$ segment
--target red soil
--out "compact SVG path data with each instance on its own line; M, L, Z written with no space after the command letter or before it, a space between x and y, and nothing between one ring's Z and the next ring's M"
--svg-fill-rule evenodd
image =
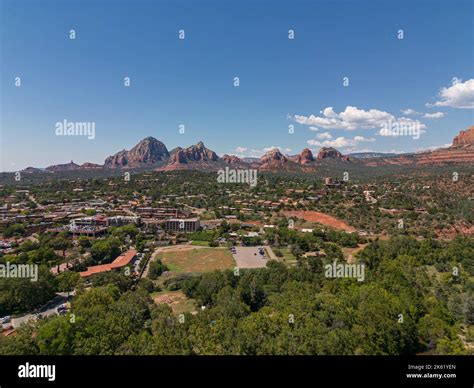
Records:
M285 211L281 213L287 217L294 217L303 219L310 222L316 222L321 224L348 232L353 232L357 230L350 226L345 222L332 216L320 212L314 211Z

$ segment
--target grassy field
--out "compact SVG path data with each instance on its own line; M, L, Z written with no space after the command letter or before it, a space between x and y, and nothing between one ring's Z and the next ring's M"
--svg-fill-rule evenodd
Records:
M216 270L235 268L236 264L230 252L225 248L201 248L182 251L159 253L158 258L173 272L179 273L206 272L210 272Z
M209 242L207 241L199 241L196 240L192 241L190 245L197 246L204 246L208 247L209 246Z
M277 250L281 251L283 255L283 257L279 258L284 264L288 266L292 266L296 265L297 262L295 256L289 251L291 250L286 247L277 247L279 248L275 248L274 251Z

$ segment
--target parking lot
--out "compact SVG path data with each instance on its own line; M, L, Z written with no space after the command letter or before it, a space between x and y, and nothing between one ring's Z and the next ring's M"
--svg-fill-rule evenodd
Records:
M235 249L235 253L232 254L237 264L237 268L260 268L265 267L268 260L265 250L263 250L264 254L263 257L259 252L259 248L263 247L246 247L237 246Z

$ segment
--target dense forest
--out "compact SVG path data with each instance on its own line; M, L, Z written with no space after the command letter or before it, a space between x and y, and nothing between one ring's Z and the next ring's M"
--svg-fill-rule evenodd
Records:
M173 283L173 288L180 288L187 296L195 299L202 308L197 314L174 314L168 305L155 305L149 295L154 286L150 279L142 279L136 284L121 273L105 273L89 290L77 285L77 279L63 279L62 288L77 288L69 314L33 322L18 329L16 336L0 337L0 354L85 355L138 354L291 354L336 355L359 354L387 355L423 353L442 354L471 354L468 343L474 341L474 242L468 238L457 238L449 242L427 239L420 241L412 237L400 236L386 241L371 241L357 256L366 265L367 273L364 283L353 279L329 279L324 276L324 260L318 257L299 257L297 266L291 268L275 261L269 262L267 268L239 271L218 271L197 275L184 276Z

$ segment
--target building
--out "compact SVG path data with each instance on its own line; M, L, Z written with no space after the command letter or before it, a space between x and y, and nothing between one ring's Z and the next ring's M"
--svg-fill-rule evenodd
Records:
M134 211L139 215L144 218L166 219L167 218L177 218L179 215L179 210L175 208L171 208L159 207L155 208L151 207L139 207Z
M107 221L107 226L121 226L131 224L141 225L141 218L139 217L133 216L129 216L117 215L119 216L108 217L106 223Z
M78 218L71 220L70 225L71 228L75 228L95 226L106 226L107 223L106 218L100 215L99 215L92 217L88 217Z
M94 275L94 274L106 272L117 269L120 269L128 265L132 265L138 253L133 249L131 249L116 258L112 263L94 266L88 267L87 270L79 273L82 278L85 278Z
M107 222L106 218L100 215L92 217L88 217L78 218L71 220L69 227L69 231L73 234L73 237L77 237L79 235L84 235L90 237L95 237L99 235L104 234L107 230Z
M195 218L185 219L179 219L170 219L166 221L165 226L165 230L171 232L194 232L200 229L200 223L199 219Z

